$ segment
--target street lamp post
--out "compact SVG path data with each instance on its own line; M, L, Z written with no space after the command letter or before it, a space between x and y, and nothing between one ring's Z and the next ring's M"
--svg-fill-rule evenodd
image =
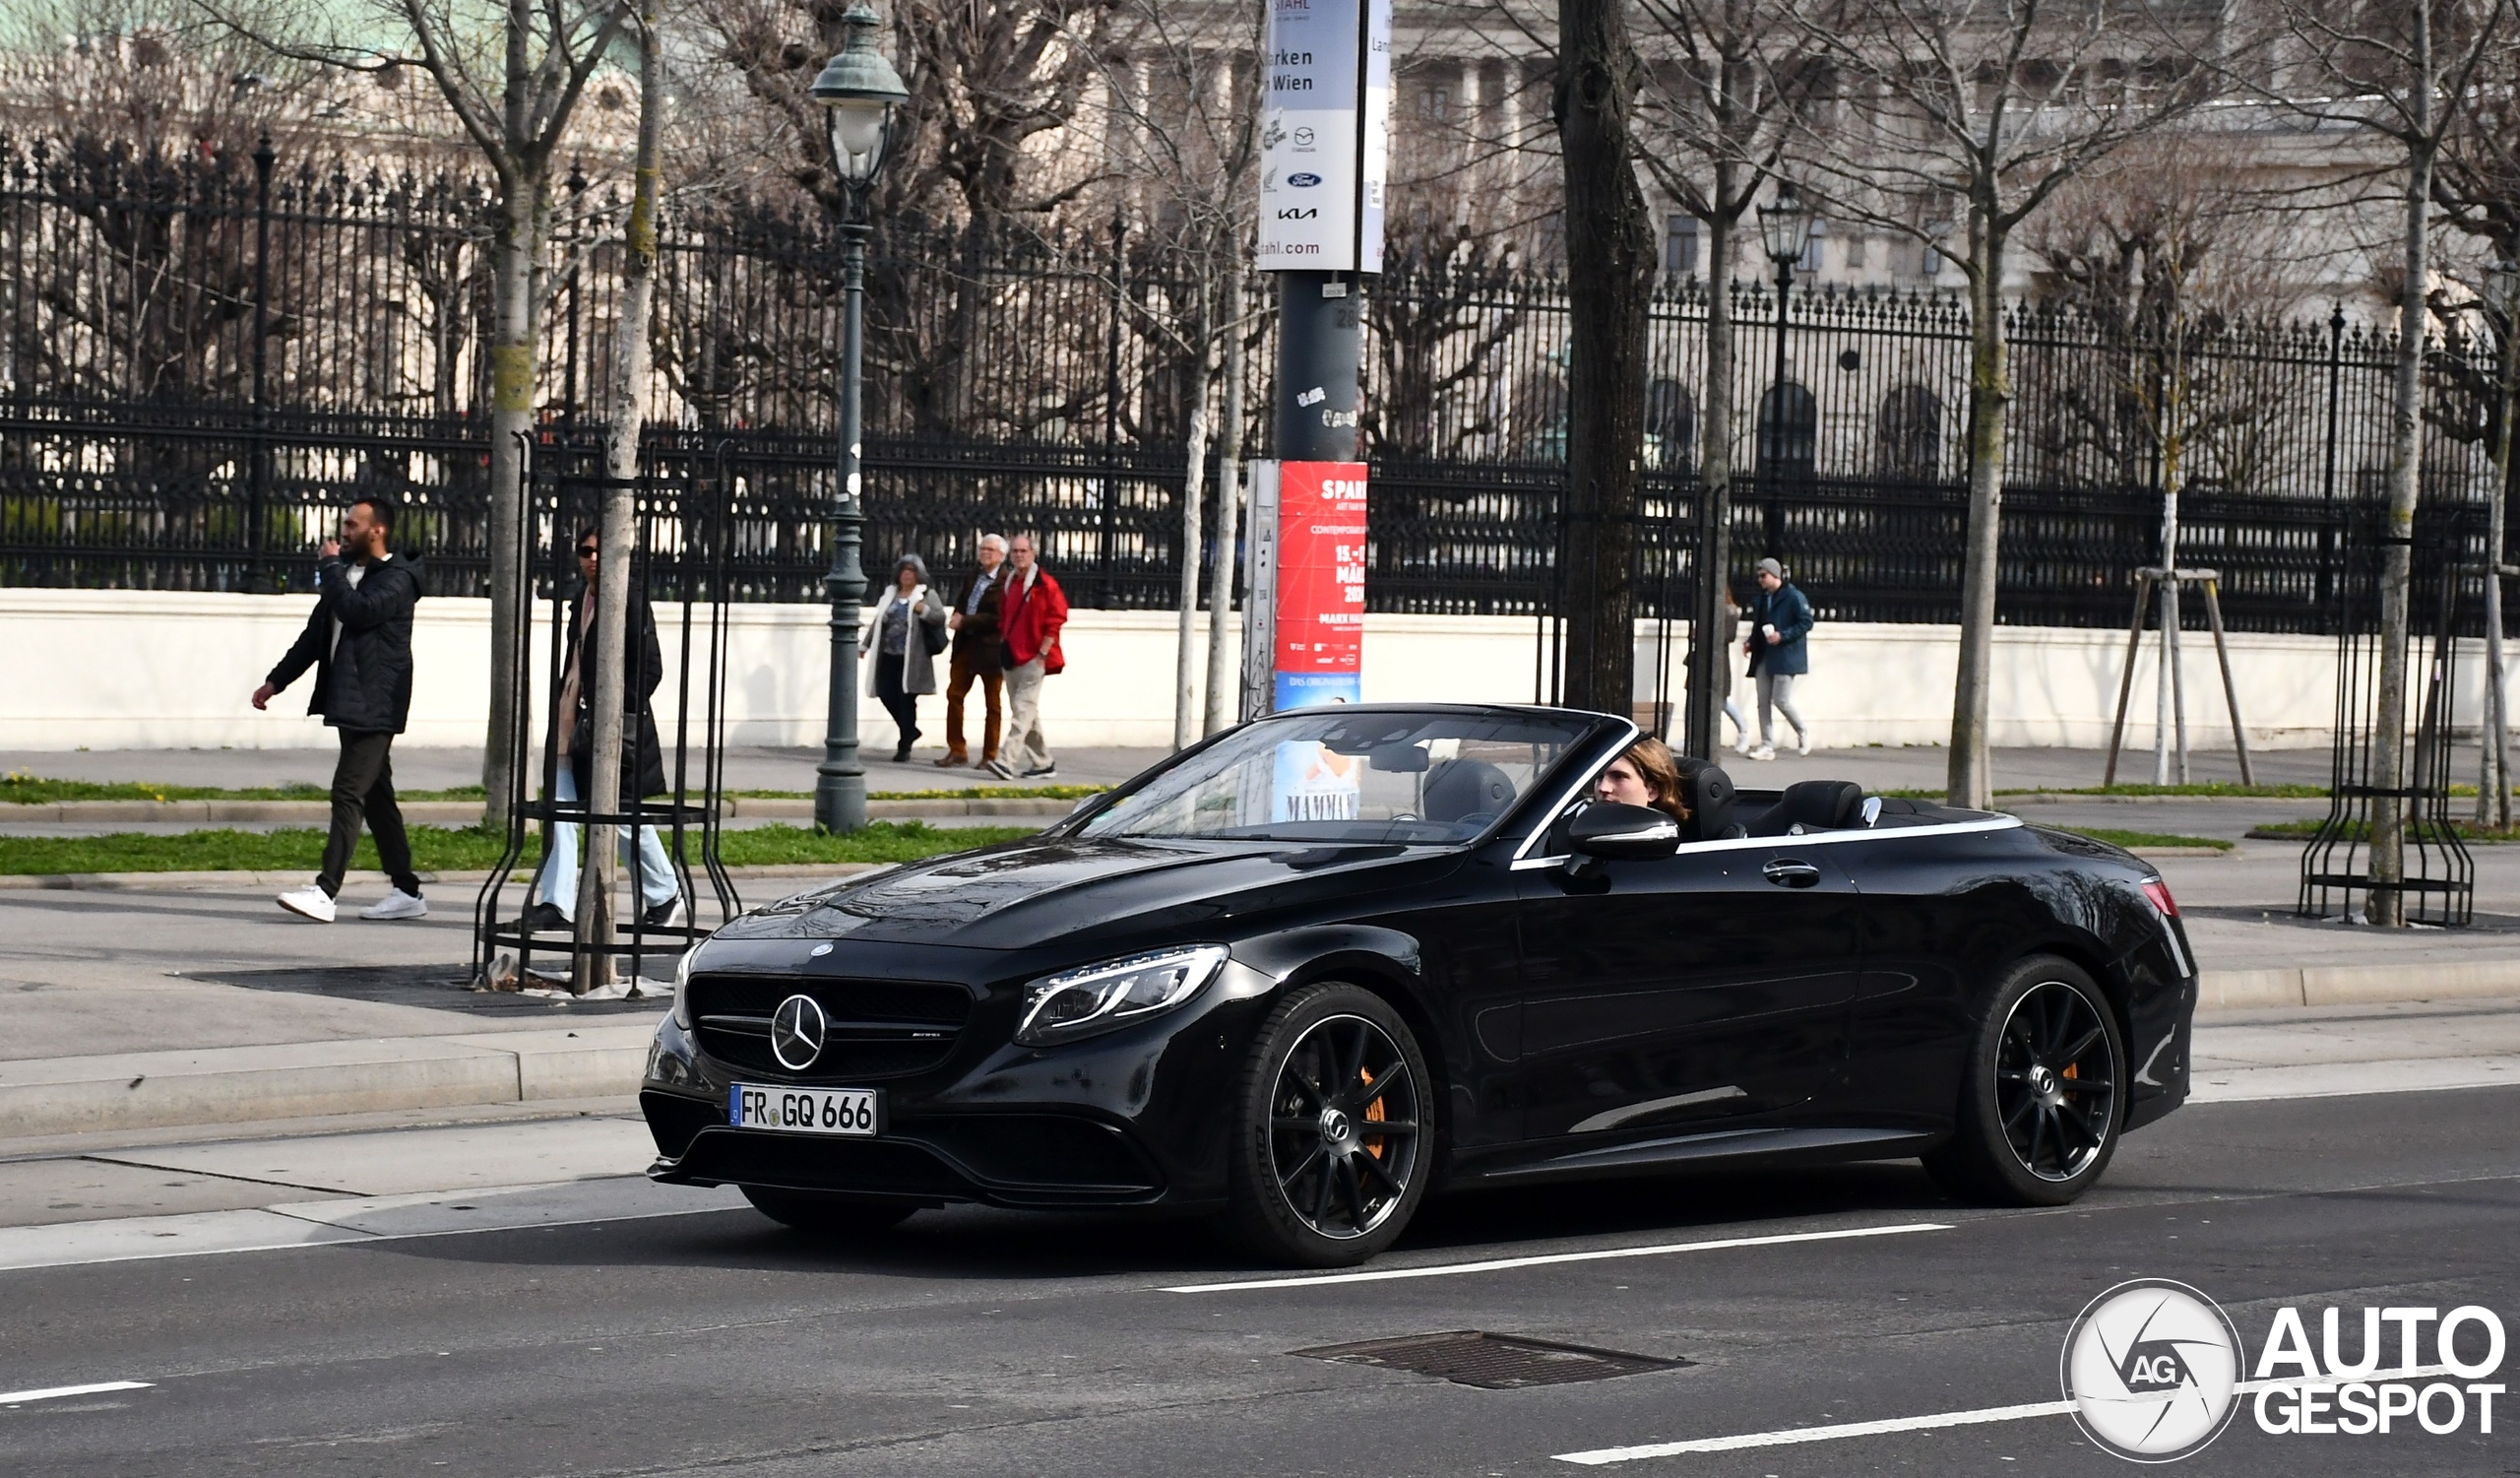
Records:
M1774 371L1760 442L1762 483L1767 492L1763 552L1772 556L1779 554L1781 511L1779 499L1782 482L1781 467L1786 412L1788 302L1796 266L1807 252L1814 221L1791 181L1781 181L1774 204L1758 208L1763 244L1775 270L1777 290Z
M815 816L818 827L831 832L853 832L866 822L865 773L857 751L857 641L866 582L861 560L863 514L860 472L862 309L868 191L889 151L893 109L909 96L897 70L873 45L879 17L863 0L857 0L842 18L848 38L810 87L811 96L826 106L835 166L844 197L842 216L844 319L839 415L839 494L833 519L832 563L824 580L831 604L829 680L825 756L817 768Z

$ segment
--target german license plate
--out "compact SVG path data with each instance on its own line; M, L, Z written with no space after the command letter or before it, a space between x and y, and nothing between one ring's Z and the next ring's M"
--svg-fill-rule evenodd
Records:
M869 1089L811 1089L736 1084L729 1089L729 1125L780 1131L870 1136L879 1133L881 1115L881 1091Z

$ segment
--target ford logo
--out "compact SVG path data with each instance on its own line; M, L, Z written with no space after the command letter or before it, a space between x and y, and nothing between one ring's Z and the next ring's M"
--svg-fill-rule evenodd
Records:
M1308 172L1297 172L1288 176L1288 184L1294 187L1309 187L1319 185L1322 181L1319 175Z

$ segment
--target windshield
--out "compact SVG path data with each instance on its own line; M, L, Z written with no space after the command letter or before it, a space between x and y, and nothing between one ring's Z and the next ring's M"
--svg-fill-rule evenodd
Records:
M1594 726L1590 717L1478 713L1342 711L1334 707L1281 715L1257 722L1166 769L1085 823L1079 834L1092 837L1160 837L1335 842L1437 844L1472 840L1527 795Z

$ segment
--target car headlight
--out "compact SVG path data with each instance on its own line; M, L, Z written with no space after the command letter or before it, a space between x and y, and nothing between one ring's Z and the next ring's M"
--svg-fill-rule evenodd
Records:
M685 1031L693 1029L688 1002L688 987L693 961L699 946L695 941L681 953L674 970L670 1016L674 1024Z
M1024 1016L1014 1040L1021 1045L1045 1046L1091 1036L1173 1008L1190 998L1218 972L1229 953L1225 945L1202 945L1144 954L1052 975L1031 983L1026 989Z

